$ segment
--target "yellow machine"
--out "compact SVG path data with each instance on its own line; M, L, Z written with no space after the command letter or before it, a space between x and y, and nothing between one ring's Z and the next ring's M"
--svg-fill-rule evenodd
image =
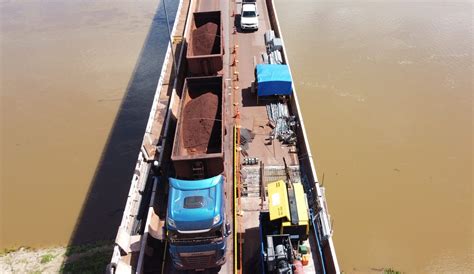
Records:
M302 184L300 183L287 183L283 180L279 180L268 184L268 194L270 221L281 222L280 227L280 234L288 234L292 237L297 237L301 240L305 240L308 238L309 228L309 218L307 201Z

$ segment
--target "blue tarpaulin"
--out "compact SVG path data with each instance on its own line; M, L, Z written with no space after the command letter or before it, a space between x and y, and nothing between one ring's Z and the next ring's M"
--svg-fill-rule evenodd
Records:
M292 92L292 80L290 74L289 69L287 65L274 64L258 64L256 68L257 72L258 96L283 95L290 95Z

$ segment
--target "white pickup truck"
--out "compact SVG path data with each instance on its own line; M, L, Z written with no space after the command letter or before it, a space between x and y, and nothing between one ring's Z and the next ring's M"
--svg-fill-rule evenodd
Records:
M240 23L240 26L242 30L250 29L254 30L258 30L258 11L256 1L243 1L242 4Z

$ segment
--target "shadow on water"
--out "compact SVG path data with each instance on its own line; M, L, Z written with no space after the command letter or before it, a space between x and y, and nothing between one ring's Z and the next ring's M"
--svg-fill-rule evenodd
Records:
M166 26L166 19L163 7L160 1L154 15L152 23L131 77L123 100L116 117L100 159L79 216L69 242L69 246L81 245L103 241L112 242L116 235L121 219L135 166L136 161L149 115L167 47L168 39L168 30ZM167 0L166 4L170 27L173 25L179 1L171 1ZM108 258L110 258L113 249L109 249Z

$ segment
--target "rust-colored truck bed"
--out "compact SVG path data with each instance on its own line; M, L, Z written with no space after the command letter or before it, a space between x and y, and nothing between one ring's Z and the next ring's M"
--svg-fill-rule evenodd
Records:
M196 76L204 76L215 75L223 69L223 60L224 50L221 19L221 11L210 11L208 12L197 12L193 13L193 17L191 29L187 36L188 45L186 57L188 64L188 70L191 75Z
M210 77L194 77L186 78L180 104L172 154L171 158L178 178L190 179L199 177L197 173L198 169L202 169L200 176L207 177L214 176L222 173L224 169L223 156L223 140L224 134L223 113L223 81L222 76L212 76Z

